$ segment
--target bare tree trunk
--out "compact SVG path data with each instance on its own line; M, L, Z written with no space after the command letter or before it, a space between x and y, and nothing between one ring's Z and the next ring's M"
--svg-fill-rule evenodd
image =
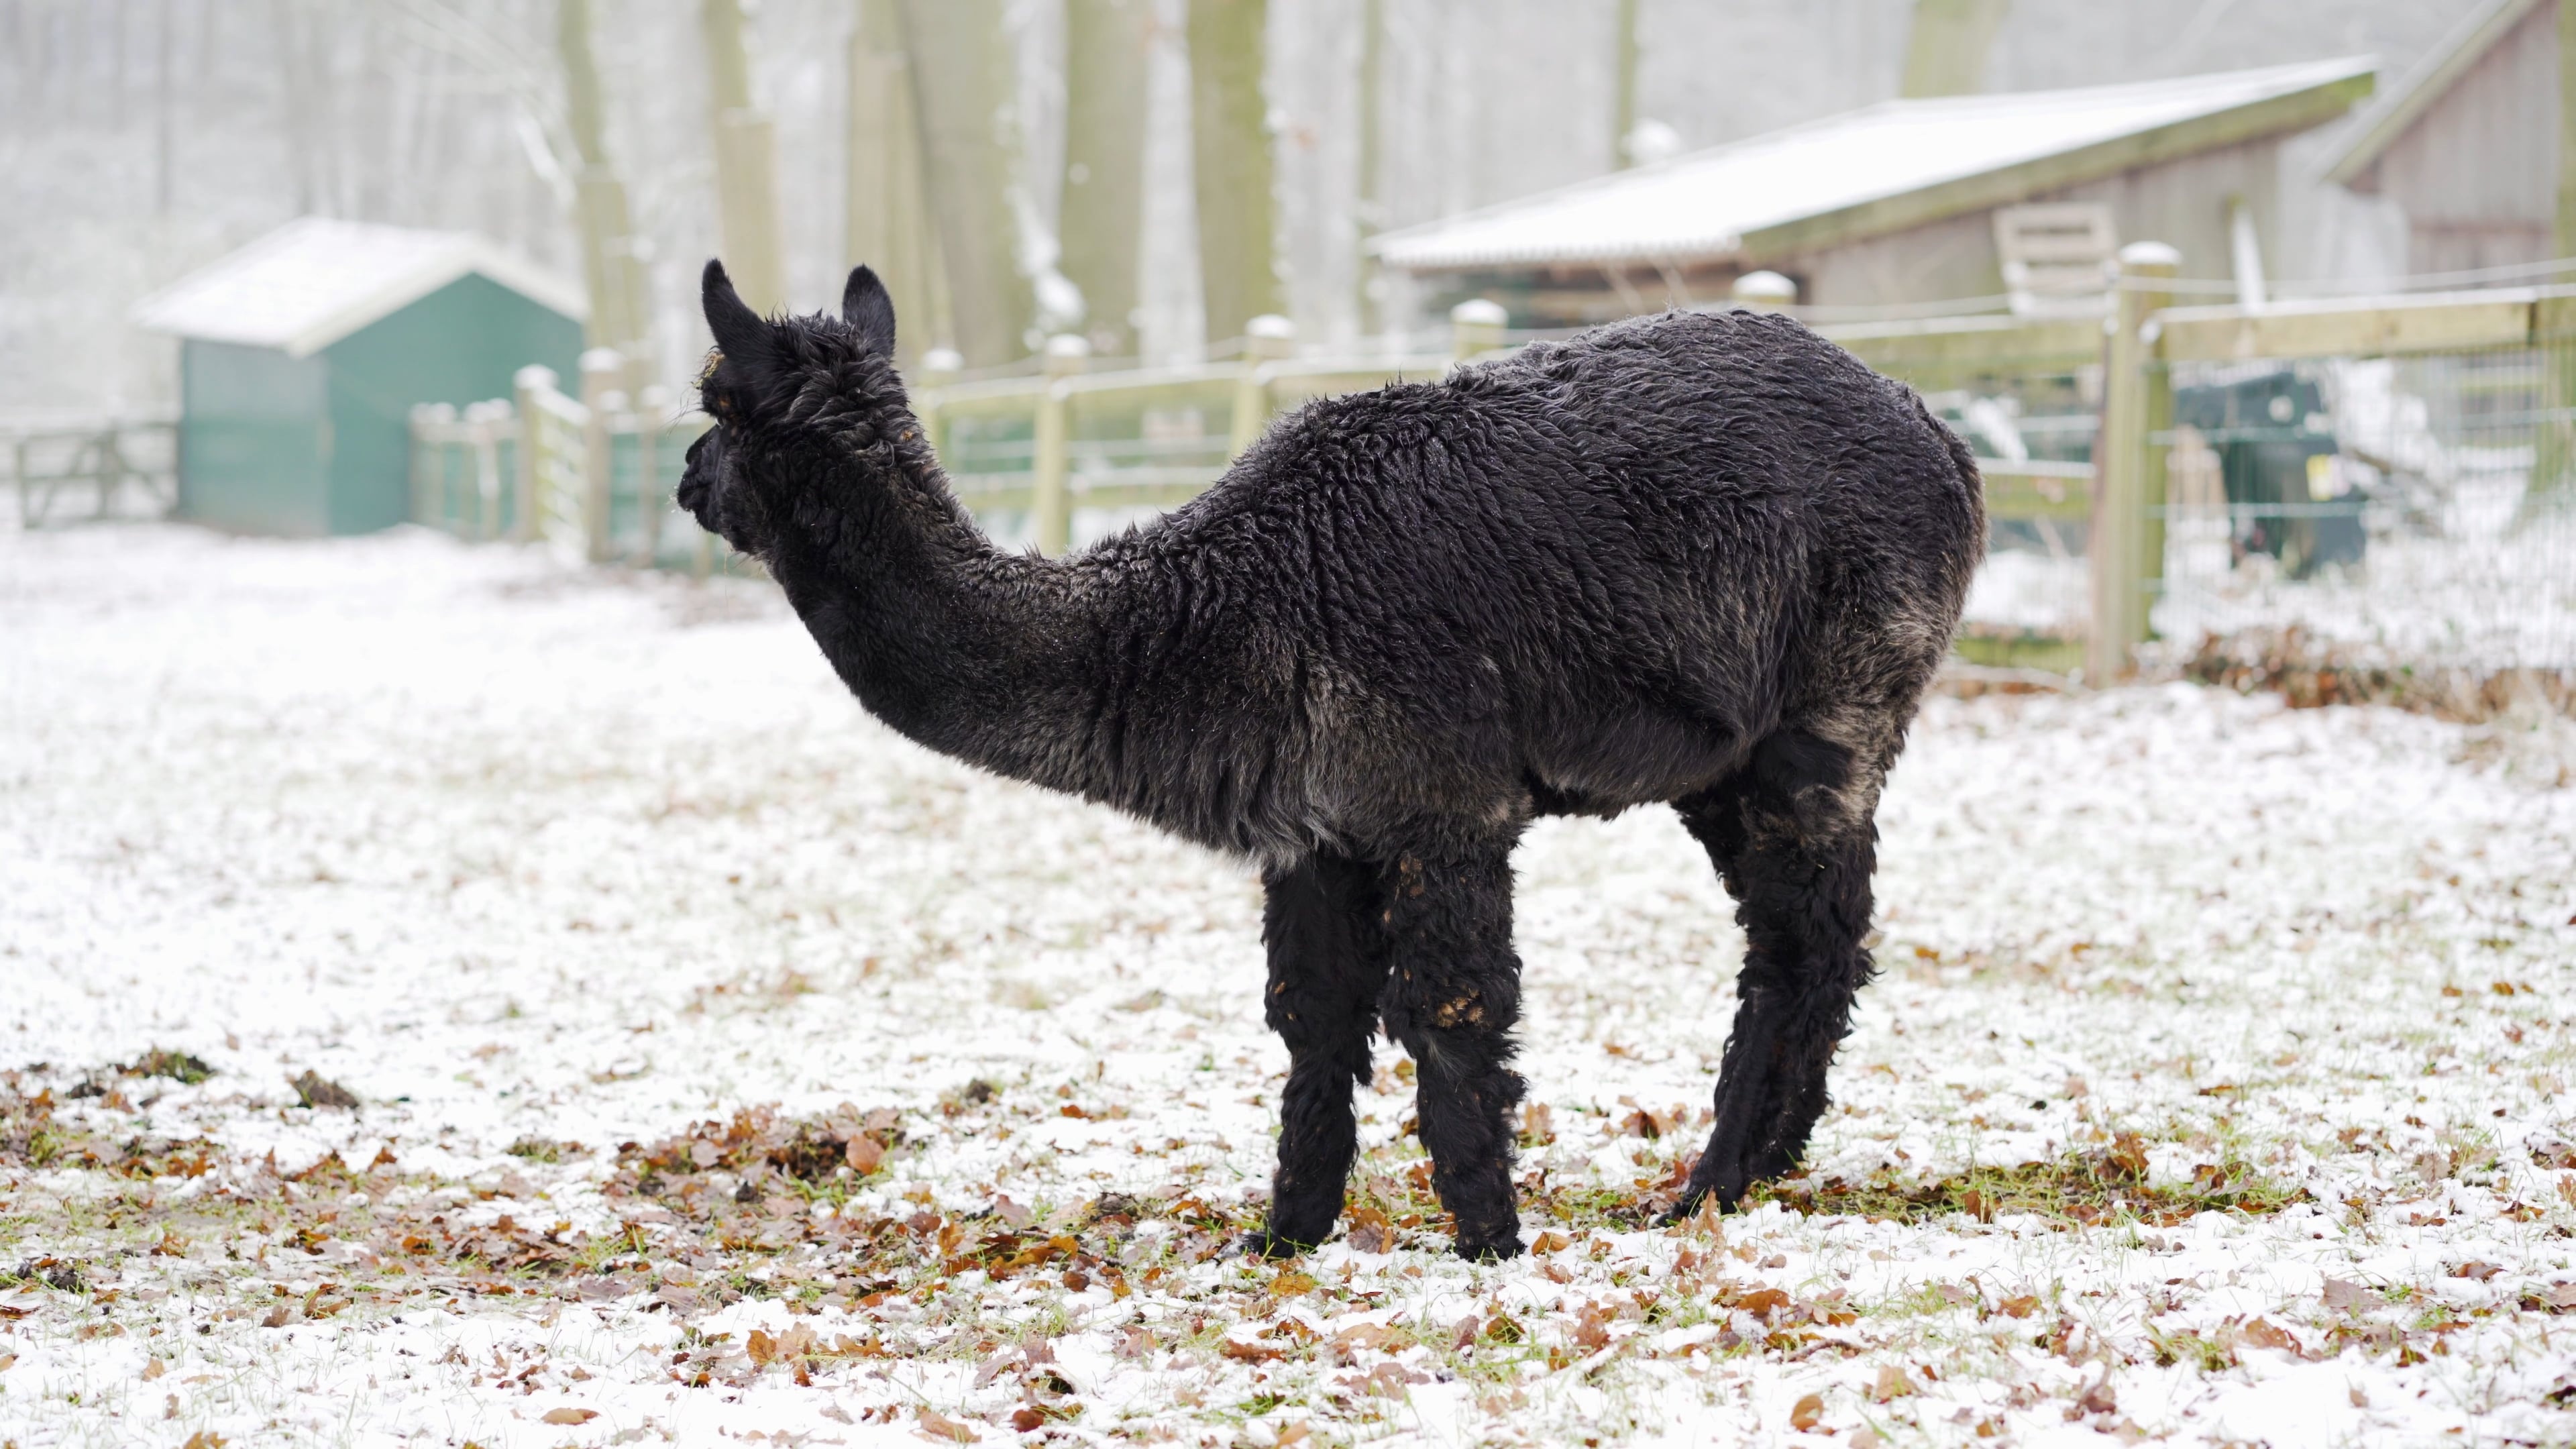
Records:
M1385 15L1384 0L1362 0L1357 131L1357 193L1354 210L1358 257L1356 269L1357 289L1355 316L1362 336L1384 333L1387 323L1383 301L1384 284L1376 257L1369 251L1370 241L1385 223L1381 150Z
M155 214L166 217L170 213L172 196L174 135L173 112L173 31L174 21L172 0L159 0L157 21L155 89Z
M650 315L645 273L633 240L626 190L607 158L604 142L602 93L592 51L590 0L558 0L558 48L565 79L568 123L580 164L576 203L590 316L586 331L589 345L613 347L627 354L638 385Z
M1026 355L1035 315L1034 291L1016 256L1018 229L1010 194L1020 148L1013 55L1004 26L1002 0L903 0L902 12L927 166L926 181L950 292L955 342L970 366L992 366Z
M1992 41L2005 16L2010 0L1916 0L1900 94L1910 99L1980 92Z
M300 216L315 211L316 183L310 117L311 93L293 0L272 0L275 55L282 69L283 135L295 188L295 211Z
M1241 336L1250 318L1285 310L1275 260L1273 172L1264 84L1266 0L1188 0L1188 37L1192 82L1193 177L1207 333L1211 341Z
M1638 50L1637 41L1640 0L1618 0L1615 22L1614 86L1615 90L1611 163L1612 169L1624 169L1636 163L1631 151L1631 139L1638 121Z
M1139 246L1144 204L1144 153L1148 98L1147 69L1154 24L1153 0L1067 0L1066 80L1067 84L1066 163L1059 224L1063 272L1082 291L1086 312L1085 329L1096 354L1121 357L1135 351L1134 311L1138 300Z
M919 110L897 0L859 0L849 59L848 165L845 244L849 263L871 265L881 276L895 305L901 364L908 368L933 346L954 346L925 185Z
M704 0L701 15L708 59L721 226L726 266L741 297L758 312L771 313L782 310L786 297L774 122L752 106L743 16L739 0Z

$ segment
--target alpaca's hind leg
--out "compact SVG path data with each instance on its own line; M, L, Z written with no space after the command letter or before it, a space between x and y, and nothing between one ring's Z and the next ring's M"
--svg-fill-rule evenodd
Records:
M1377 905L1378 875L1371 865L1320 852L1266 877L1264 932L1269 962L1265 1016L1290 1049L1289 1077L1283 1094L1278 1158L1268 1223L1249 1243L1254 1252L1288 1257L1324 1242L1340 1216L1356 1141L1352 1093L1371 1073L1370 1042L1386 967Z
M1509 1067L1519 1003L1519 965L1511 944L1511 879L1507 844L1483 849L1400 855L1383 880L1389 966L1381 1013L1389 1030L1417 1063L1419 1137L1432 1156L1434 1186L1455 1224L1457 1252L1471 1259L1509 1258L1522 1252L1516 1201L1510 1174L1513 1150L1512 1111L1522 1096L1523 1082Z
M1747 959L1738 983L1739 1009L1724 1053L1715 1100L1716 1125L1675 1212L1686 1215L1710 1194L1730 1208L1753 1182L1793 1169L1826 1105L1826 1070L1849 1025L1854 998L1873 970L1862 941L1870 926L1877 771L1849 749L1811 734L1790 731L1764 740L1737 779L1680 805L1685 823L1711 852L1748 938Z

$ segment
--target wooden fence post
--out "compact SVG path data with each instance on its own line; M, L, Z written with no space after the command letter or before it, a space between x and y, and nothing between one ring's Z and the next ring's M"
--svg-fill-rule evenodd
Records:
M616 348L603 347L586 350L579 359L581 398L588 412L583 434L582 528L586 561L597 565L610 558L613 466L613 446L609 425L611 409L623 411L625 400L619 388L629 359Z
M1252 318L1245 324L1244 353L1231 408L1229 458L1239 455L1259 439L1271 415L1271 398L1263 370L1269 363L1291 357L1295 350L1295 327L1289 318L1276 314L1266 314Z
M2096 483L2090 547L2092 616L2087 655L2087 682L2099 684L2121 677L2134 669L2133 649L2148 637L2148 577L2161 575L2161 560L2150 570L2146 556L2151 540L2161 554L2162 527L2148 528L2162 502L2162 454L2151 433L2170 415L2170 390L2155 353L2149 319L2170 300L2155 284L2178 274L2180 253L2164 243L2136 241L2119 252L2119 280L2106 344L2103 404L2096 449Z
M1500 304L1484 298L1471 298L1451 308L1453 359L1463 361L1500 348L1509 316Z
M911 395L916 415L924 430L925 438L935 455L945 452L948 444L947 423L941 404L943 390L958 382L965 360L954 348L933 347L921 355L919 386Z
M519 432L516 450L516 510L510 534L513 541L524 543L541 538L547 472L543 459L548 446L548 415L539 394L554 390L558 375L540 364L530 364L515 372L513 382Z
M667 506L661 482L660 455L666 419L671 407L671 392L660 384L650 384L639 391L636 408L638 448L636 499L639 521L640 542L634 559L638 567L653 568L658 560L661 526Z
M1730 288L1731 299L1745 310L1769 313L1783 312L1797 302L1797 287L1793 280L1776 271L1758 270L1737 277Z
M1070 534L1069 425L1067 379L1082 372L1090 351L1087 340L1076 334L1060 334L1047 340L1043 356L1044 374L1050 381L1037 398L1032 461L1033 522L1039 548L1048 555L1060 555L1068 549Z

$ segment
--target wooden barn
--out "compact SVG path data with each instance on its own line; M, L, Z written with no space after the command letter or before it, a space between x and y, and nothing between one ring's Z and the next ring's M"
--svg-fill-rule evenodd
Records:
M1865 306L2009 296L2017 313L2099 308L2103 264L2122 242L2151 239L2179 246L2193 275L2236 275L2259 294L2263 258L2277 253L2280 145L2290 137L2343 116L2373 88L2372 63L2348 59L2074 90L1897 100L1392 233L1375 243L1383 266L1414 275L1436 301L1481 294L1506 305L1519 327L1559 327L1726 299L1736 278L1759 269L1786 274L1811 306Z
M134 314L141 325L181 339L181 399L176 516L237 532L302 536L367 532L402 522L409 511L409 409L418 403L464 403L510 395L514 371L535 362L572 377L582 346L582 293L470 235L308 217L288 225L143 301Z
M2325 163L2326 178L2361 196L2382 198L2400 213L2404 252L2392 271L2442 273L2528 264L2570 254L2576 239L2558 230L2576 222L2576 98L2562 94L2562 81L2576 65L2576 27L2564 22L2564 0L2486 0L2363 116L2354 133Z

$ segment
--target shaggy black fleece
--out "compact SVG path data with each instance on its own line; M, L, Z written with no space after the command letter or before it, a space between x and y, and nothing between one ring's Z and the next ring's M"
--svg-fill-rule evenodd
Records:
M1107 803L1264 869L1268 1018L1291 1052L1274 1197L1259 1249L1284 1254L1322 1241L1338 1220L1356 1138L1351 1099L1381 1025L1418 1063L1420 1131L1463 1255L1508 1257L1522 1247L1510 1170L1519 964L1513 949L1510 851L1533 817L1670 802L1716 864L1750 942L1709 1139L1677 1212L1793 1167L1826 1100L1826 1070L1867 977L1876 796L1955 625L1985 537L1979 476L1969 453L1909 392L1787 318L1676 314L1615 324L1421 383L1315 403L1279 422L1206 493L1162 519L1060 559L997 552L950 493L894 369L892 305L866 267L851 274L841 317L758 318L710 262L703 304L719 348L701 389L716 426L692 450L678 500L707 526L767 565L837 672L868 709L916 742L996 772Z

